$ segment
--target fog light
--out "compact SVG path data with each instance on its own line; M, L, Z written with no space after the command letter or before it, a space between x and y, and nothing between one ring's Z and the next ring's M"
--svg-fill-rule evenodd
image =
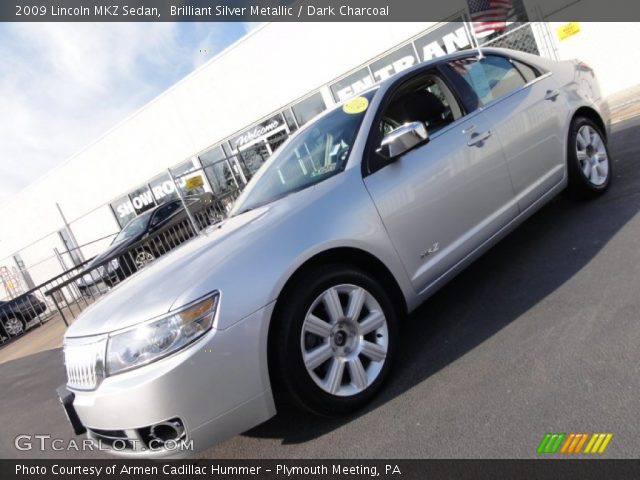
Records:
M180 439L184 434L185 430L180 420L176 419L151 426L149 436L154 440L162 444L168 441L174 441Z

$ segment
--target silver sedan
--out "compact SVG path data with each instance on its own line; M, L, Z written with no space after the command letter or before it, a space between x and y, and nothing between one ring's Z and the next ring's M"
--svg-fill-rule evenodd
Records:
M557 62L509 50L486 49L480 58L475 51L462 52L416 66L329 111L301 129L267 161L240 196L229 218L127 280L90 308L66 331L64 346L68 383L62 393L71 419L93 439L112 446L115 453L132 456L177 456L175 444L182 442L198 451L269 419L285 401L322 415L342 414L360 408L378 392L391 373L400 321L457 273L562 190L582 199L605 192L613 176L607 149L609 112L591 68L580 61Z

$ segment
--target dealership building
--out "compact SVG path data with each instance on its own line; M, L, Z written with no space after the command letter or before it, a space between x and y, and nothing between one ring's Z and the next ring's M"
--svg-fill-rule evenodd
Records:
M0 234L0 299L14 297L101 252L121 228L135 216L178 195L210 191L224 202L242 187L286 138L322 111L411 66L454 51L473 47L473 38L463 10L452 10L449 23L268 23L257 28L108 131L103 136L22 191L0 204L0 223L5 227ZM495 32L480 39L482 45L519 49L555 59L581 58L595 69L606 96L637 84L640 62L631 61L621 48L635 45L636 24L554 23L544 21L544 14L533 3L514 1L516 15L505 31ZM579 2L567 2L571 8L579 8Z

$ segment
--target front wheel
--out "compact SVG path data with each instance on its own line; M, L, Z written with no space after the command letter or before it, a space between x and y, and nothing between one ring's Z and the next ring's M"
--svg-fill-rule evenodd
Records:
M575 198L589 198L602 194L610 185L612 174L612 167L607 146L606 138L600 128L588 118L578 117L571 124L567 154L569 182L568 188L569 194Z
M308 272L288 294L285 305L276 321L274 333L271 338L272 376L276 377L276 387L297 405L319 414L331 415L348 413L361 407L377 393L389 373L396 348L397 334L397 316L389 297L379 283L367 273L347 266L334 265L324 267Z
M26 325L24 321L14 317L11 317L4 321L5 330L10 337L14 337L23 334L26 328Z
M135 260L135 265L138 270L143 268L155 260L155 256L149 249L144 249L136 253Z

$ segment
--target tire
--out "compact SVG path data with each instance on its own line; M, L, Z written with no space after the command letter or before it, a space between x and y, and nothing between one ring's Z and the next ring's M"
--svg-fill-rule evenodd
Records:
M4 325L4 329L9 336L10 337L15 337L20 335L24 333L26 329L26 323L24 320L14 317L10 317L3 321Z
M277 403L286 402L320 415L341 415L357 410L372 399L380 389L389 374L395 354L397 338L397 314L387 293L372 276L361 270L346 265L327 265L309 271L296 281L293 289L289 290L272 328L270 338L270 368ZM358 315L349 315L349 306L362 305Z
M591 120L584 117L578 117L573 120L570 128L567 155L568 185L567 191L571 197L578 199L593 198L605 192L611 183L612 173L612 164L609 154L606 138L600 127Z

